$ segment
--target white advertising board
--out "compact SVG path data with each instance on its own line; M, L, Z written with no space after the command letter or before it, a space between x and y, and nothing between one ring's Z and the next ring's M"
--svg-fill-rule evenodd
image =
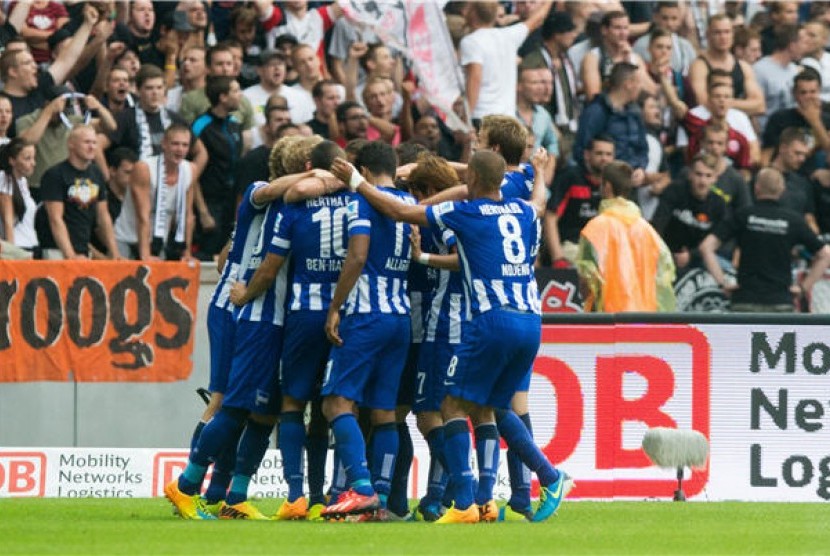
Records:
M683 488L692 500L723 500L820 502L830 500L830 352L824 327L799 325L707 324L545 324L542 345L534 368L530 404L535 439L552 462L571 473L577 484L571 498L606 499L671 498L676 487L676 471L654 468L640 447L643 435L649 427L663 426L698 430L710 439L710 458L707 468L686 472ZM0 453L0 496L101 497L159 497L163 486L185 467L186 450L70 448L1 448ZM269 450L251 486L251 496L284 497L287 491L278 451ZM418 497L425 493L428 457L423 441L417 439L409 496ZM510 496L504 456L495 493L502 498ZM413 422L409 423L414 438L418 436Z

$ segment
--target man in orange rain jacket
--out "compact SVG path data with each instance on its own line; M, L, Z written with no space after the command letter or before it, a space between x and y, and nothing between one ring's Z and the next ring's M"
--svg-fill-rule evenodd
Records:
M675 298L672 286L675 275L675 269L671 253L659 235L642 216L637 205L627 199L631 186L632 169L626 162L614 161L605 166L602 175L600 213L582 229L576 263L585 302L585 310L597 312L650 311L672 311L675 307Z

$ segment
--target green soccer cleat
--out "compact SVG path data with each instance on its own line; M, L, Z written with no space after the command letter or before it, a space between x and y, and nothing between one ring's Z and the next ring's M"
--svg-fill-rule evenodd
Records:
M515 510L508 504L507 504L499 509L498 521L530 522L533 518L534 514L530 507L524 510Z
M174 506L178 511L179 516L184 519L197 520L212 520L217 518L206 509L203 498L199 494L191 495L181 492L178 486L178 480L176 479L165 485L164 490L165 496Z
M550 485L541 487L540 492L540 498L539 505L533 517L533 522L540 522L546 520L556 512L565 494L564 486L565 478L564 473L559 473L557 480Z

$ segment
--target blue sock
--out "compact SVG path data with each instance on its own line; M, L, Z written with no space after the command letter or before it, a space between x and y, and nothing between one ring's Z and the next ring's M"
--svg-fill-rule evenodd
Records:
M309 493L309 505L320 504L325 504L325 499L323 493L325 481L326 464L328 455L329 439L328 434L309 434L306 438L307 466L308 483Z
M222 451L233 443L244 425L246 415L245 411L223 407L203 428L196 446L190 454L188 466L179 478L179 488L184 494L192 495L198 493L209 465Z
M225 500L231 481L235 464L238 440L230 447L222 451L216 459L214 463L210 482L204 496L206 500L210 505L220 501Z
M337 450L336 445L333 454L333 477L328 491L329 499L329 503L336 501L340 494L346 490L346 482L347 484L346 474Z
M305 426L302 412L298 411L282 412L279 427L279 448L281 453L283 465L283 475L288 485L288 501L293 502L303 496L304 475L303 470L303 452L306 440Z
M531 506L531 474L530 469L525 466L514 449L508 449L507 454L507 461L511 491L511 496L508 503L513 509L523 510ZM519 416L532 438L532 426L529 413Z
M350 413L344 413L335 418L330 424L335 438L336 448L345 471L348 485L361 495L372 495L374 491L371 485L370 476L365 457L366 450L365 441L361 432L355 416Z
M470 434L466 419L454 419L444 424L445 444L445 455L454 486L454 501L456 509L465 510L473 503L473 489L472 485L473 475L470 465Z
M427 492L422 502L426 505L434 504L435 505L440 504L444 495L447 483L448 476L443 463L444 457L444 428L441 426L435 428L426 434L426 438L430 454L430 460Z
M558 479L559 473L551 464L535 443L530 433L525 425L513 411L507 410L498 410L496 414L497 426L509 449L515 450L521 461L532 471L536 473L541 485L548 486Z
M410 470L412 463L414 454L414 450L409 428L406 422L397 423L397 432L399 440L397 456L395 462L395 467L392 478L391 489L388 502L388 507L391 511L400 516L406 515L409 511L409 506L407 494L407 490Z
M271 433L273 429L273 424L264 424L249 420L239 441L236 463L233 476L226 500L227 504L234 505L247 500L248 486L252 476L256 473L268 447Z
M193 432L190 445L190 450L191 452L196 448L200 436L202 431L206 425L206 423L200 420L197 424Z
M479 473L479 479L475 503L481 505L493 499L493 492L497 476L499 460L499 436L495 423L486 423L475 427L475 439L476 451Z
M381 498L382 503L389 495L391 491L392 481L399 445L399 439L397 423L392 422L375 426L372 435L372 447L371 472L373 485L375 490Z

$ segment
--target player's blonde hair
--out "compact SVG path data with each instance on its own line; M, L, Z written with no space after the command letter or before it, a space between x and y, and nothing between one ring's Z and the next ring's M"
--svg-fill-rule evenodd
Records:
M286 147L282 154L282 164L286 174L291 174L300 173L306 171L307 164L310 160L311 153L314 148L324 140L319 135L314 135L310 137L304 137L300 136L299 140L291 143Z
M287 136L279 139L274 145L269 156L269 179L273 180L287 174L287 173L283 165L283 154L287 147L303 138L299 136Z

